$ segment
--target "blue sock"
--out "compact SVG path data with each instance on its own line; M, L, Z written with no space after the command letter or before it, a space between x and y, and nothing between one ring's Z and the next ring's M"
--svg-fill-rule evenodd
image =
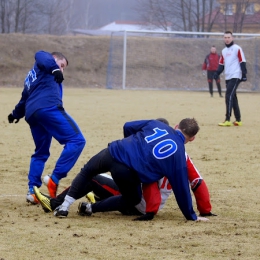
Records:
M29 192L30 194L34 194L34 192L33 188L29 188Z
M51 175L51 179L52 179L54 183L58 185L59 183L59 179L56 179L58 178L53 175Z

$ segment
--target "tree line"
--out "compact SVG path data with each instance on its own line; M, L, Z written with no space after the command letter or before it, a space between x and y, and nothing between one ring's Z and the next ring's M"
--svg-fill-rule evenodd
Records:
M65 34L69 30L69 26L71 21L71 13L72 7L74 0L43 0L0 0L0 19L1 33L25 33L48 34Z
M132 9L127 8L126 12L136 12L139 20L151 25L155 28L159 28L164 30L210 32L221 14L220 7L220 2L222 5L222 14L224 11L223 21L221 30L230 29L234 32L242 32L246 13L250 6L254 2L260 4L260 0L253 1L251 0L165 0L134 0ZM93 16L103 15L94 11L91 7L94 0L0 0L0 23L1 33L25 33L48 34L60 35L66 34L72 29L79 26L83 29L90 29L95 28ZM228 17L230 10L231 5L234 18L231 27ZM105 13L105 6L113 3L107 0L103 2L104 8ZM118 17L110 17L113 21L119 19Z
M142 20L164 30L181 31L211 32L214 25L218 24L217 28L222 31L224 31L228 29L234 32L242 33L246 14L250 12L250 7L253 7L252 4L256 3L260 4L260 1L246 0L139 0L136 9L142 18ZM230 20L231 14L233 19ZM221 23L219 22L221 17Z

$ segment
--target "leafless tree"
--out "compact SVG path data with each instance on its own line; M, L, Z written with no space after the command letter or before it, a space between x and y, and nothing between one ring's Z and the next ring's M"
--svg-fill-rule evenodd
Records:
M11 32L20 33L36 33L59 34L66 34L69 30L70 23L72 19L71 11L74 0L44 0L46 1L38 0L0 0L0 23L1 33L13 33Z
M5 6L6 4L5 0L0 0L0 11L1 27L1 33L5 33L5 22L6 10Z
M12 11L12 3L11 1L1 0L0 8L1 8L0 12L1 18L1 27L2 33L9 33L11 32L12 16L13 18Z
M140 16L143 21L150 23L157 27L162 29L167 30L169 24L173 25L172 26L172 30L195 31L211 31L213 25L216 17L219 14L215 12L212 20L213 10L216 8L217 2L216 0L139 0L136 9Z

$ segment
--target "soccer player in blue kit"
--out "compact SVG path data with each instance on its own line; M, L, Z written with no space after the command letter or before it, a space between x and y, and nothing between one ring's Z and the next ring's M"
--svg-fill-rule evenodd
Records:
M25 117L26 122L29 124L31 132L35 145L35 151L31 158L30 166L28 176L28 183L29 189L25 199L32 204L37 204L38 201L34 193L33 186L39 187L43 184L41 178L45 164L50 155L49 149L51 145L52 137L56 139L64 148L59 158L51 175L45 176L44 181L48 188L51 197L56 197L57 188L60 180L68 175L67 174L75 164L85 145L86 141L77 124L64 110L62 101L63 91L62 81L64 80L63 73L64 69L68 66L68 60L62 53L58 52L49 53L44 51L38 51L35 55L35 61L34 65L27 75L24 82L24 87L21 98L12 113L8 115L8 119L9 123L18 123L21 118Z
M142 195L141 184L151 183L156 182L164 176L168 178L180 209L187 220L208 220L197 216L193 209L188 179L186 158L184 144L190 141L193 141L199 129L197 122L194 118L182 119L176 130L170 126L158 120L143 120L128 122L123 126L124 138L111 142L108 146L90 159L73 181L62 205L55 210L55 216L60 217L67 217L70 205L80 198L84 196L92 190L91 183L92 178L97 175L106 172L110 172L122 195L118 203L122 204L122 208L126 205L130 207L137 205L141 200Z

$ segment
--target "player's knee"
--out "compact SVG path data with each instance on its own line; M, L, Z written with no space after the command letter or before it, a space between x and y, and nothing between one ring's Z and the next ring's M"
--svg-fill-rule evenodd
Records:
M84 148L86 144L86 140L83 135L80 135L76 142L76 144L78 148L78 150L83 150L83 148Z

